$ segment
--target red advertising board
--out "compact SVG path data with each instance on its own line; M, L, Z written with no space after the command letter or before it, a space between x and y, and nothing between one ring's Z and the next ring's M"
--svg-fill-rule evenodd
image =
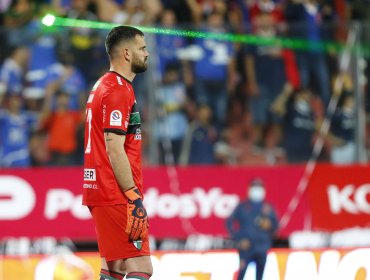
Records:
M247 184L254 177L258 176L265 180L267 188L267 200L273 204L279 214L284 212L295 190L303 171L303 166L286 166L271 168L196 167L181 168L165 167L148 168L144 169L145 195L145 202L150 219L151 226L150 231L153 236L157 238L172 237L177 238L184 238L193 233L209 234L222 236L226 236L225 219L231 212L239 200L245 197ZM0 238L11 236L28 236L32 238L43 236L53 236L57 238L68 237L75 239L95 239L95 232L89 213L85 207L81 206L82 166L72 168L45 168L0 170L0 234ZM305 215L309 210L303 202L294 214L289 224L280 230L280 236L287 236L291 231L302 229Z
M226 235L225 220L234 208L239 200L246 198L247 184L255 177L261 177L265 182L267 190L267 200L272 203L279 215L283 213L295 191L303 172L303 166L283 166L273 168L263 167L259 168L223 167L210 167L168 168L164 167L160 168L146 169L144 175L144 179L146 187L145 201L150 214L151 232L156 236L162 237L170 235L183 238L192 233L210 234L224 236ZM306 203L304 200L292 217L291 222L284 228L280 229L279 235L287 237L293 230L303 229L304 217L309 211Z
M27 236L33 238L45 236L53 236L57 238L70 237L76 239L94 238L94 228L88 212L85 207L81 207L82 168L36 168L32 169L24 169L0 170L0 226L2 230L0 232L0 237L14 237Z
M208 234L226 237L225 220L239 201L245 198L247 184L254 177L260 177L265 181L267 190L267 200L272 203L280 217L285 213L288 205L295 193L304 170L304 166L255 167L206 167L157 167L144 169L145 201L150 219L150 233L157 238L184 238L191 234ZM27 236L33 238L45 236L53 236L57 238L68 237L76 240L87 239L95 239L95 231L87 207L81 206L82 166L71 168L45 168L0 170L0 238ZM311 214L313 227L330 231L353 226L369 226L370 210L369 196L370 190L370 174L367 166L336 167L328 165L318 165L309 182L309 196L304 195L285 227L279 230L280 237L287 237L293 230L301 230L311 224Z
M318 165L315 170L309 185L309 194L310 206L312 213L313 228L319 230L334 231L356 226L363 227L370 227L370 167L366 165L344 166Z

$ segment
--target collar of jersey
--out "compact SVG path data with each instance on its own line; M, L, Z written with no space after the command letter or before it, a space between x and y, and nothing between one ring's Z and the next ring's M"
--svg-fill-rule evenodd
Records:
M119 76L124 79L124 80L130 84L131 84L133 83L126 78L117 72L112 70L107 71L110 73L113 73Z

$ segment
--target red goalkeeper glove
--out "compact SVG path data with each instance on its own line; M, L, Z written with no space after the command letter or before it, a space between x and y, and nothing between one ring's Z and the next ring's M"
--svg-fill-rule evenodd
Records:
M128 235L130 240L134 241L143 239L147 236L148 232L148 222L147 213L143 205L142 201L142 197L137 187L134 187L124 192L125 196L128 198L127 211L127 222L126 231L125 231Z

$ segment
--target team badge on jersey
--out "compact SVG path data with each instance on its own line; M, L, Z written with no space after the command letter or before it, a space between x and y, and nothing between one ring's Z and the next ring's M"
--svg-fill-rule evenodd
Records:
M113 126L121 126L122 124L122 114L119 110L115 110L111 112L110 117L110 125Z
M135 240L137 241L133 241L133 245L134 245L136 249L141 250L142 249L142 245L143 241L141 240Z

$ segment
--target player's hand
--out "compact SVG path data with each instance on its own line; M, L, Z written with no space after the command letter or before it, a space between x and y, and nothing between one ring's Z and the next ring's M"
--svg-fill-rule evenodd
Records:
M134 241L143 239L147 236L148 232L148 222L147 213L143 204L141 195L137 187L134 187L124 193L128 199L127 210L127 222L126 231L125 231L128 235L130 240Z
M249 240L244 238L245 239L242 239L240 240L238 245L239 249L243 250L247 250L249 249L251 245Z

